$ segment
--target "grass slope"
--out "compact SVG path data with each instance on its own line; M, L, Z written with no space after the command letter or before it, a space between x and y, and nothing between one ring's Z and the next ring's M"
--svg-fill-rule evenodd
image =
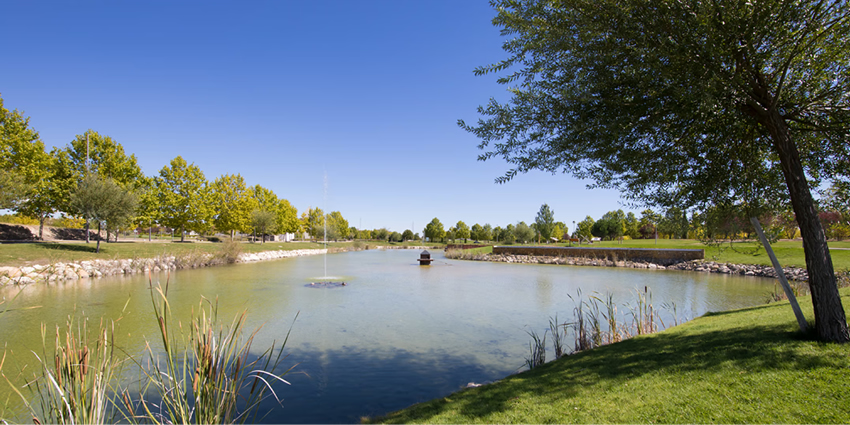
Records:
M527 372L511 376L494 384L466 390L377 418L377 422L408 423L708 423L850 423L850 345L825 344L805 339L800 333L789 304L785 302L732 311L710 314L660 333L643 336L563 358ZM812 321L810 298L800 298L803 309ZM850 306L850 287L841 290L843 306Z

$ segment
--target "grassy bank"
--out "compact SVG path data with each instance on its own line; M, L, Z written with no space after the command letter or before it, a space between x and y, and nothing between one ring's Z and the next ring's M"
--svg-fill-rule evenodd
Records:
M150 242L144 241L101 242L101 253L95 253L96 243L74 242L52 242L0 243L0 266L20 266L36 264L50 264L62 262L87 261L98 259L118 259L153 258L162 255L180 256L195 253L216 253L222 249L223 243L154 241ZM281 242L249 243L240 243L242 252L256 252L280 250L317 249L324 247L322 243L304 242ZM329 242L331 248L346 248L356 246L388 246L419 245L419 242L393 243L374 241L364 241L360 242Z
M710 314L660 333L643 336L569 356L487 386L469 389L377 418L373 422L414 423L652 423L850 423L850 345L822 344L800 336L792 311L786 302L733 311ZM803 297L800 304L812 321L810 298ZM844 308L850 307L850 287L841 290Z
M736 242L731 245L727 242L720 246L707 246L697 240L670 240L662 239L657 241L653 240L626 240L621 242L613 241L596 242L591 245L581 244L582 247L650 248L669 249L705 249L705 260L724 263L765 265L771 265L770 259L758 242ZM775 242L772 246L782 266L795 266L805 268L805 259L801 241L783 241ZM829 244L834 266L838 270L850 269L850 241L831 241ZM474 249L473 252L488 253L493 252L491 247ZM570 246L567 244L552 244L551 246Z

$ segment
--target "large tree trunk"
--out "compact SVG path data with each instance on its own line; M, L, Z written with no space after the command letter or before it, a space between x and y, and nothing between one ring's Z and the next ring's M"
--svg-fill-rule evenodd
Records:
M820 340L831 342L850 342L850 334L837 286L835 275L827 242L809 187L796 145L791 139L790 130L778 111L770 110L762 120L772 137L775 150L779 157L782 170L787 184L792 205L801 232L814 310L816 331Z
M185 230L183 226L181 226L181 242L185 242Z

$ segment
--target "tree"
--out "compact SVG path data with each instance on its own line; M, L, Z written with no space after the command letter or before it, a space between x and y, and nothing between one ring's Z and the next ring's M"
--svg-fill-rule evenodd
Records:
M491 241L493 238L494 230L490 224L486 222L482 229L481 234L481 240L487 241Z
M33 188L27 184L27 181L34 182L43 171L45 153L44 146L35 130L29 127L29 118L16 110L10 111L5 109L2 98L0 98L0 209L16 209L18 203L25 199L27 195Z
M326 220L327 220L328 238L335 241L341 238L344 239L348 237L349 225L348 221L344 219L339 211L334 211L327 215Z
M402 242L403 240L402 234L395 231L392 231L388 238L390 242Z
M847 342L850 338L829 251L810 188L822 179L850 173L850 48L850 9L846 0L812 1L707 2L690 0L676 2L589 0L503 0L493 2L499 13L493 22L509 37L503 46L510 56L502 62L475 70L480 75L517 66L519 70L498 82L512 85L513 98L505 105L493 100L479 112L490 117L474 126L460 125L481 139L482 159L500 156L515 166L499 182L529 170L562 171L595 181L596 186L620 189L627 198L660 206L693 206L743 201L755 216L789 199L801 231L815 315L815 327L820 340Z
M297 210L287 199L280 199L277 207L275 211L277 219L277 228L280 233L294 233L298 232L300 225Z
M491 237L490 240L493 241L498 242L503 239L501 237L503 230L500 226L497 226L492 229Z
M580 239L584 239L589 240L592 235L592 229L595 222L593 218L587 215L584 220L576 224L576 228L575 232Z
M437 239L441 239L445 237L445 231L442 223L435 217L432 221L427 224L424 230L424 236L433 242Z
M304 223L308 233L315 239L320 237L324 240L326 235L324 230L325 218L324 212L319 208L308 208L308 210L305 214Z
M264 243L267 235L275 232L277 221L275 213L267 210L255 209L251 214L251 226L254 230L255 234L260 234L262 238L262 243Z
M532 240L534 236L534 232L524 221L520 221L515 227L515 233L516 239L519 243L524 244Z
M84 177L76 189L69 197L69 206L86 220L97 222L99 234L102 225L106 224L107 234L107 242L109 239L109 230L118 228L124 223L129 222L135 214L138 198L131 192L123 188L113 181L104 179L94 173ZM100 243L100 238L98 238L96 252L99 253Z
M413 233L410 229L406 229L402 234L402 241L407 241L416 239L415 238Z
M379 228L381 229L376 229L372 231L372 237L375 239L379 240L384 241L388 240L390 233L387 228Z
M501 237L504 242L508 244L512 244L517 241L516 230L514 224L509 224L503 229Z
M458 239L463 239L465 244L469 238L470 238L471 234L469 226L462 221L458 221L455 227L456 231L455 236Z
M480 237L482 232L483 228L480 224L476 223L470 228L470 238L474 241L479 241L484 239Z
M544 203L538 212L535 221L537 231L542 239L549 243L550 239L553 235L554 225L554 213L547 204Z
M674 206L667 209L664 216L659 223L658 229L661 233L669 235L671 238L686 239L689 228L689 224L686 212L679 208Z
M208 184L203 172L193 164L189 164L179 155L171 161L169 165L162 168L154 181L156 203L159 207L157 214L160 223L171 228L180 229L181 241L185 241L185 231L192 231L202 232L209 228L213 214Z
M103 136L92 130L88 130L82 135L77 135L61 152L60 160L67 166L73 177L78 181L90 173L97 173L101 178L108 179L128 190L134 190L142 184L145 177L134 154L126 155L123 146L109 136Z
M211 184L211 195L214 207L213 223L216 229L221 232L230 233L232 239L235 231L246 232L252 227L252 212L258 208L258 204L248 189L242 176L238 174L234 175L222 175Z
M640 228L638 220L633 212L629 212L626 216L625 225L625 234L632 239L638 239L641 235L639 231Z
M26 216L37 218L39 222L39 238L43 239L43 228L46 218L66 205L69 194L75 185L70 179L66 169L62 168L57 161L58 152L54 148L49 155L37 132L29 126L29 118L17 110L9 111L4 106L2 98L0 98L0 167L2 180L0 188L0 196L3 200L3 207L9 207Z

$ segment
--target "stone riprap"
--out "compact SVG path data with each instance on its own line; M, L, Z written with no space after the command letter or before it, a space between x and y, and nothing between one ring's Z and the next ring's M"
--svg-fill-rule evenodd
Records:
M754 265L745 265L711 262L699 260L688 261L666 266L644 261L615 261L607 259L598 259L579 257L563 257L524 255L480 254L466 255L459 253L454 258L467 260L530 264L549 264L583 266L612 267L617 267L662 270L675 270L742 275L760 277L776 278L776 272L772 266ZM795 267L784 267L784 272L788 280L799 281L807 281L808 277L806 269Z
M617 262L619 260L637 262L646 262L666 266L686 261L705 259L703 249L664 249L642 248L596 247L562 247L540 246L512 246L493 246L493 254L514 255L548 256L557 257L586 258L593 260L603 259Z
M180 269L205 267L222 264L227 261L211 254L190 254L182 257L168 256L145 259L99 260L26 266L22 267L0 267L0 285L19 284L27 284L39 282L51 282L101 277L106 276L168 271ZM322 254L326 253L327 249L306 249L302 250L282 250L240 254L236 262L243 263L261 261L300 256Z

